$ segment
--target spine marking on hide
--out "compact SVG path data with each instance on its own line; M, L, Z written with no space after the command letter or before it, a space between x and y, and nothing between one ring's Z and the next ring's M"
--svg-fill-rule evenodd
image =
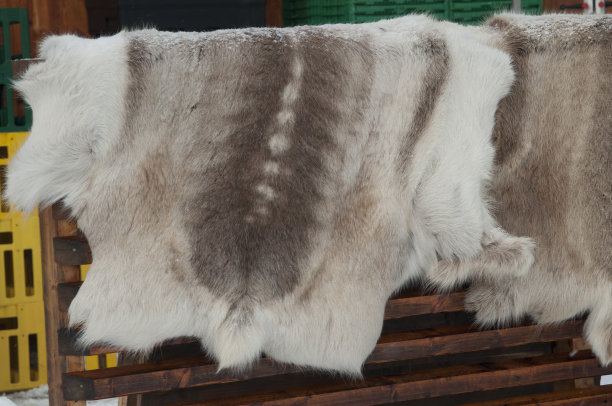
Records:
M303 65L301 58L297 55L292 63L290 80L283 90L281 101L282 103L280 112L276 115L273 127L273 133L268 142L271 158L264 163L263 169L265 180L254 188L258 197L256 201L255 213L265 217L269 212L267 206L267 202L273 201L276 197L276 192L270 184L280 172L280 165L276 159L288 151L291 146L291 142L288 135L292 131L295 120L294 108L300 92L302 83ZM254 219L253 214L249 214L244 219L249 223L253 223Z

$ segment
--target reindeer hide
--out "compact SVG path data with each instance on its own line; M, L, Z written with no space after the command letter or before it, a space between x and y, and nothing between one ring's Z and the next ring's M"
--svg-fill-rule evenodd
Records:
M534 17L502 15L489 20L488 25L499 38L498 46L512 56L517 78L510 93L501 103L497 114L494 135L496 146L496 163L491 195L496 201L495 216L508 231L532 237L536 242L535 263L530 272L522 276L502 277L496 280L474 282L468 296L468 307L476 311L477 320L483 324L502 324L528 315L541 323L558 322L590 311L585 328L585 336L603 365L612 362L612 114L609 109L612 98L612 21L611 16L554 15Z
M222 367L245 367L262 353L279 361L356 374L379 338L387 298L407 281L429 272L443 286L470 279L470 274L523 275L532 263L532 241L506 235L489 215L485 191L495 155L491 137L498 102L508 93L514 78L509 55L496 48L494 34L415 16L369 24L287 28L230 30L207 33L164 33L151 30L128 32L94 40L53 35L41 45L44 62L31 67L17 84L35 113L31 135L10 165L6 196L25 211L61 200L70 209L90 242L94 262L69 311L71 325L82 325L81 343L105 342L128 350L145 351L164 340L179 336L196 336Z

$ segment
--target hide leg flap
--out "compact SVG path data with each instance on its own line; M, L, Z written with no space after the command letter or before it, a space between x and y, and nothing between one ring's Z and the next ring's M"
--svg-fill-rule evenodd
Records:
M495 281L477 281L471 285L466 295L465 306L466 310L471 311L475 313L475 323L483 327L500 327L519 320L525 313L526 301L524 295L521 295L518 278L506 278L505 280Z
M601 363L606 366L612 364L612 304L611 295L607 295L607 297L603 297L594 307L591 311L587 319L584 329L585 336L592 349L593 353L597 356Z
M534 262L533 252L535 245L532 239L524 237L514 237L498 227L484 234L482 241L482 251L470 258L455 258L441 260L428 271L428 278L435 287L443 289L451 289L458 285L475 280L489 281L493 282L510 277L518 277L526 275Z

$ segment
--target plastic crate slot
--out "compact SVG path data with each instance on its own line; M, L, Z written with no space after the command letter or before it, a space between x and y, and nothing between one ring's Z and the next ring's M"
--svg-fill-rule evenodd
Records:
M24 262L25 280L25 284L26 296L33 296L35 292L34 289L34 273L33 258L33 254L31 249L24 249Z
M0 159L8 159L8 147L6 146L0 146ZM0 187L2 186L1 184Z
M18 327L18 318L16 317L7 317L3 318L0 318L0 331L5 330L16 330Z
M7 86L3 84L0 84L0 126L2 127L6 127L8 123L8 118L7 95Z
M16 91L12 90L11 91L13 99L14 119L14 124L17 126L24 126L26 123L26 109L24 100L22 99Z
M11 232L0 232L0 244L12 244L13 242L13 233ZM5 255L5 261L6 259L6 253ZM11 260L12 262L12 258L11 256Z
M106 354L100 354L102 355L98 355L99 359L98 364L100 369L101 368L107 368L107 363Z
M19 59L23 58L23 53L21 33L21 23L16 21L9 23L9 35L11 54L11 59Z
M19 383L19 351L18 336L9 336L9 357L10 373L10 377L11 383Z
M39 373L38 350L38 342L36 334L28 334L29 353L30 375L30 381L39 381Z
M5 290L7 298L11 298L15 297L15 284L13 260L12 250L4 251L4 259L5 281Z
M99 369L99 357L97 356L86 356L85 359L85 369L88 370L94 370Z

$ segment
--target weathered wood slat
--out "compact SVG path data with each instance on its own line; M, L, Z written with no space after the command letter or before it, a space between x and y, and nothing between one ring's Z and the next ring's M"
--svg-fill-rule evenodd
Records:
M612 385L607 385L573 390L524 396L484 402L466 404L463 406L520 406L537 404L543 406L573 406L577 405L584 406L608 404L612 403Z
M66 313L73 299L76 295L82 283L83 282L78 281L78 282L61 283L57 285L58 307L60 313Z
M64 375L63 384L64 396L71 400L98 399L163 390L175 389L234 382L248 379L299 373L303 368L286 365L280 365L269 359L263 359L259 361L257 367L245 374L236 374L226 370L217 372L218 365L209 363L209 358L199 356L197 357L185 358L145 364L71 373Z
M51 405L64 405L65 403L60 389L62 380L62 373L66 371L80 370L84 368L83 358L60 356L58 349L58 337L56 331L67 326L67 318L59 311L59 300L57 289L59 283L78 281L80 277L79 267L59 265L53 259L53 246L52 239L58 235L63 236L76 234L76 227L73 223L62 220L58 220L53 216L58 206L53 206L40 211L41 249L44 273L43 278L46 340L47 350L47 368L49 387L49 400ZM85 406L84 402L73 406Z
M424 332L416 332L393 334L393 339L383 336L366 363L371 364L413 359L432 356L506 347L517 346L528 343L553 341L580 336L582 325L582 321L574 321L558 326L525 326L501 330L481 331L471 330L469 326L453 326L429 332L434 336L418 338ZM246 375L216 374L216 365L210 365L209 361L204 362L201 358L194 358L139 365L134 370L131 366L112 368L101 371L89 371L65 375L64 384L70 396L77 396L70 390L72 384L82 388L90 388L88 392L83 392L82 396L98 396L99 387L109 387L115 391L120 387L133 392L124 392L102 395L115 396L146 392L145 388L139 389L138 382L162 384L172 383L180 386L165 387L157 390L193 387L291 373L301 370L284 365L278 364L264 358ZM129 377L138 376L135 382ZM183 380L186 373L190 377ZM164 382L159 382L162 375Z
M265 393L241 397L227 398L206 403L212 406L247 405L251 404L280 406L285 405L345 405L358 406L373 405L461 394L465 393L515 387L581 377L594 376L611 372L612 368L602 368L589 352L580 352L572 358L565 354L554 354L530 359L510 360L478 365L452 367L394 376L388 376L368 379L351 385L339 381L319 386L285 390L281 392Z
M399 297L391 299L386 305L385 314L385 320L412 316L437 313L460 311L464 310L464 306L465 292L454 292L444 295L440 294L423 296L420 295L412 297Z
M59 345L59 351L61 355L86 356L107 354L120 352L122 349L102 344L98 345L93 345L89 347L82 347L77 344L77 338L79 333L79 329L58 329ZM198 341L195 337L178 337L159 344L157 347L163 347L197 343Z
M54 257L56 262L61 265L77 265L90 264L92 261L91 251L86 239L79 236L71 236L69 237L56 237L53 239L54 253Z
M411 332L390 334L381 337L374 350L366 362L370 363L391 362L389 361L412 359L507 347L539 342L550 342L565 339L580 337L582 333L583 321L575 320L563 324L543 326L532 325L496 330L490 330L480 331L470 326L455 326Z

